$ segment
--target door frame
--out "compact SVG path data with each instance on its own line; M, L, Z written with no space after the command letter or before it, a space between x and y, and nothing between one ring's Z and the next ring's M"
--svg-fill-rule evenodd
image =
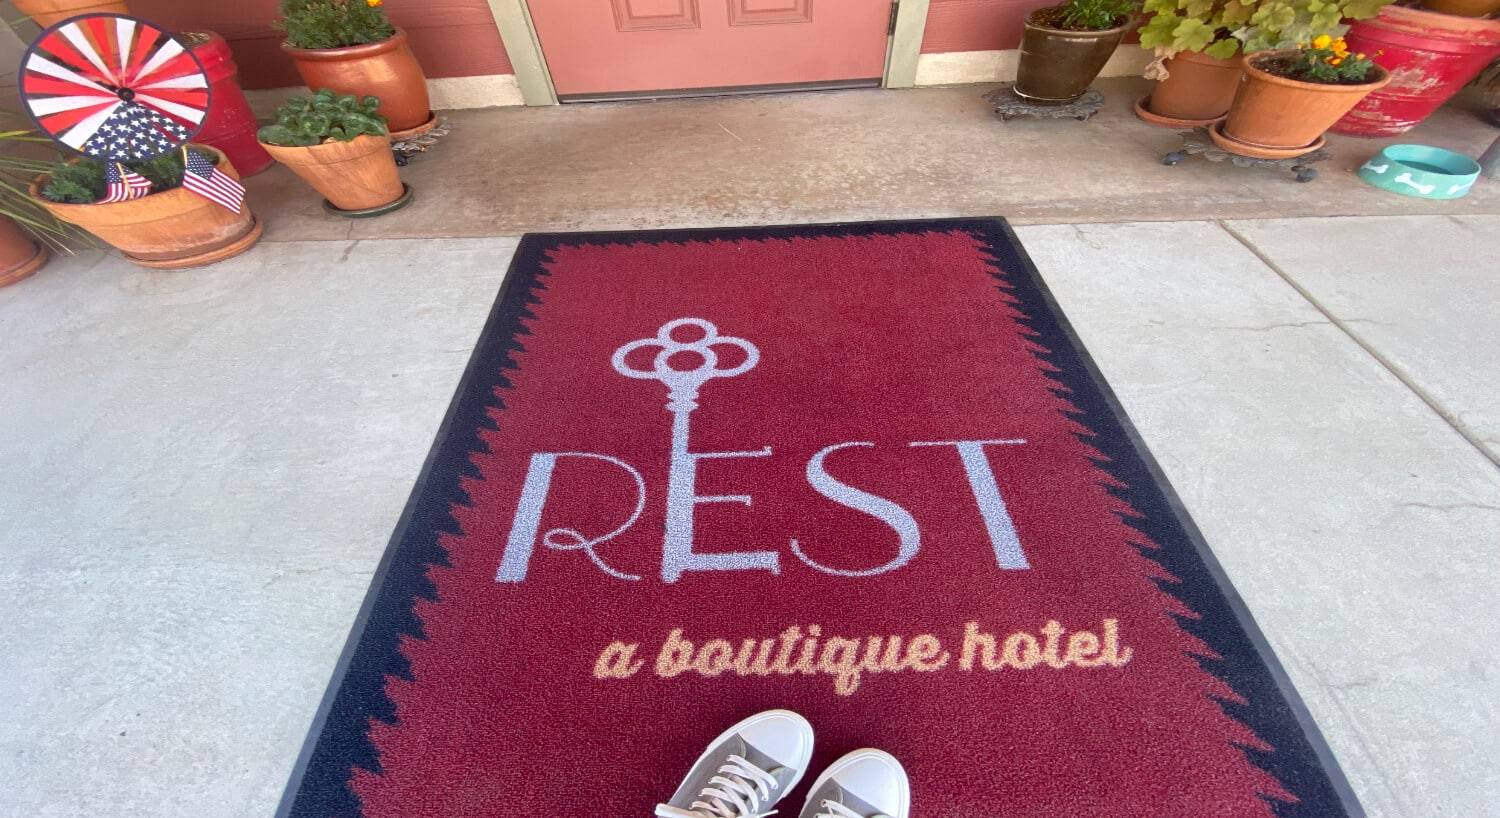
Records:
M528 5L528 0L487 0L516 76L525 104L529 106L558 105L558 99ZM919 55L929 8L930 0L892 0L892 21L881 85L886 88L905 88L914 86Z

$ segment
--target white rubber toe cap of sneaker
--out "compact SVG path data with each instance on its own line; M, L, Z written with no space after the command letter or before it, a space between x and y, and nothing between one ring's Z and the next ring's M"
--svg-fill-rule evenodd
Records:
M771 710L750 718L737 732L744 740L762 753L776 760L789 769L805 771L809 764L813 750L814 736L813 729L804 717L794 712L783 710Z
M905 771L896 759L883 751L870 749L857 751L846 758L832 777L841 788L893 818L906 818L910 801L910 787Z

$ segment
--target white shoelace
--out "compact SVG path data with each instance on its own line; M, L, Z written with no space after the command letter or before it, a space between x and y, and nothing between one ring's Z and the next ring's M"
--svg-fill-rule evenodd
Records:
M823 800L820 806L827 811L818 813L814 818L866 818L844 805L833 801ZM870 818L885 818L882 816L870 816Z
M772 791L780 786L778 780L770 773L761 769L741 756L729 755L727 763L719 768L719 774L710 779L710 785L699 792L699 799L687 810L663 804L656 806L657 818L768 818L774 811L758 812L772 801Z

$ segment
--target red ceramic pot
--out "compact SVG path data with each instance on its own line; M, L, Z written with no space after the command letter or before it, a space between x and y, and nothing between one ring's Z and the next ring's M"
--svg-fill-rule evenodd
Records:
M273 163L271 156L261 147L256 137L258 124L238 82L237 67L225 39L215 32L186 32L179 35L204 65L211 88L210 106L202 128L195 141L213 146L227 155L234 166L244 177L261 172Z
M1462 17L1393 5L1384 7L1376 18L1354 22L1345 38L1351 51L1364 53L1391 73L1392 81L1384 88L1372 93L1331 128L1335 132L1359 136L1376 137L1399 135L1415 127L1477 76L1500 52L1500 20Z

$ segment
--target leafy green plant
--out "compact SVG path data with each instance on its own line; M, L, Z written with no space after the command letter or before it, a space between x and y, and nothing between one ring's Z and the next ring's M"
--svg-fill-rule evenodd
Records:
M1265 50L1297 47L1311 42L1321 36L1340 37L1348 28L1342 21L1371 18L1393 0L1259 0L1247 24L1234 32L1234 36L1242 42L1247 53Z
M380 135L388 133L385 119L377 113L380 102L376 96L358 98L352 95L339 95L328 89L319 89L309 97L291 97L276 111L276 123L260 128L258 138L268 144L286 147L314 146L329 141L350 141L363 134Z
M1219 59L1228 59L1238 52L1242 42L1231 33L1247 24L1255 12L1255 0L1145 0L1143 9L1152 16L1140 32L1142 47L1155 50L1159 60L1169 58L1182 51L1197 51Z
M49 177L41 192L45 198L58 203L86 204L97 202L106 195L106 162L96 159L86 158L56 163L46 168ZM145 161L121 163L128 169L144 176L152 183L151 194L164 192L181 186L184 170L182 151L174 151ZM218 161L217 155L203 152L215 165Z
M1157 58L1147 70L1146 77L1163 80L1166 76L1162 61L1184 51L1195 51L1221 59L1231 58L1242 49L1246 52L1298 47L1325 35L1338 36L1348 29L1343 20L1373 17L1392 0L1145 0L1143 9L1152 16L1141 30L1141 46L1156 51Z
M280 0L281 19L274 25L287 33L287 44L297 48L312 49L325 49L346 47L382 41L390 38L396 32L383 10L381 0Z
M1065 5L1039 12L1045 17L1040 21L1059 29L1083 31L1099 31L1113 28L1124 23L1139 7L1139 0L1070 0Z
M26 143L51 144L50 140L24 130L0 131L0 146L5 149L0 155L0 215L11 218L39 240L58 251L70 252L73 245L89 243L88 237L72 226L60 221L47 209L32 199L26 190L33 178L52 169L53 165L48 161L16 155L16 150Z

